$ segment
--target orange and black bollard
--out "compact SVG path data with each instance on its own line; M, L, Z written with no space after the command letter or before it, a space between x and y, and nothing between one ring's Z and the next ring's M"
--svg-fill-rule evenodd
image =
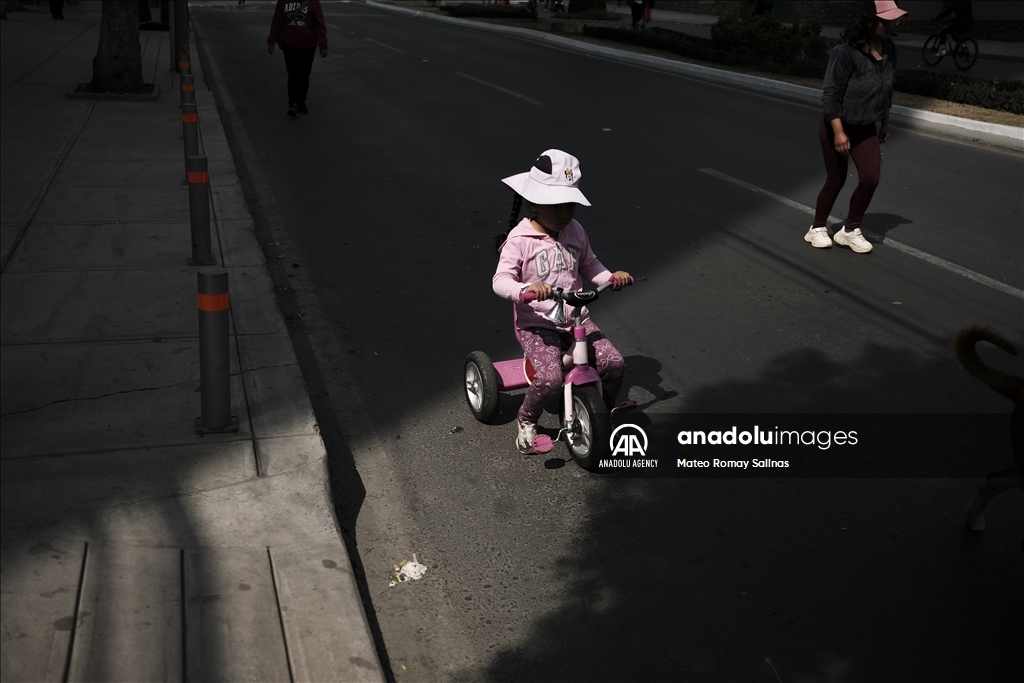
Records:
M180 89L181 105L183 106L187 104L195 105L196 103L195 97L194 76L191 74L182 74L180 77Z
M229 329L229 295L227 270L219 267L207 267L198 269L198 302L201 394L201 416L196 419L195 428L197 434L238 431L238 421L231 411Z
M189 50L188 45L184 45L179 48L178 67L179 74L191 74L191 68Z
M214 265L216 261L212 254L210 227L209 196L209 181L207 157L199 155L193 155L186 159L187 178L189 191L190 220L192 243L192 257L189 261L190 265Z
M182 71L182 60L187 65L189 61L188 57L190 40L189 39L189 27L188 6L188 2L173 2L174 8L173 16L174 26L174 39L176 43L175 53L178 57L178 68L180 73L190 73L190 71ZM180 59L184 53L184 60ZM191 68L186 65L186 69Z
M199 146L198 117L196 103L181 105L182 113L184 155L186 159L199 154Z

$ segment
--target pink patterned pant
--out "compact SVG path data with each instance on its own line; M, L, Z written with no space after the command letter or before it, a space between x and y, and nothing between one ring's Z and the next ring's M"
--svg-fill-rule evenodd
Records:
M570 348L573 342L571 333L544 328L520 329L520 340L526 356L535 370L535 377L527 392L519 414L520 421L537 422L545 404L557 394L563 385L562 357ZM595 365L601 378L603 395L607 405L611 408L622 385L625 372L625 363L620 353L589 318L584 323L591 365Z

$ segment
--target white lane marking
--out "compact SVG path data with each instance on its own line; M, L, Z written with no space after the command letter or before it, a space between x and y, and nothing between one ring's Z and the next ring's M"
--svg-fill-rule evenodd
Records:
M862 230L863 234L874 242L880 243L936 266L957 274L976 282L1020 299L1024 300L1024 291L1015 287L980 274L892 239ZM781 203L813 216L815 212L813 208L710 168L700 168L701 172L769 197ZM832 224L841 224L842 220L829 214L828 219Z
M403 51L399 49L381 42L370 38L365 38L370 42L374 43L385 48L392 50L396 52L403 53Z
M337 26L328 22L326 25L328 27L336 30L340 30L340 27Z
M535 105L542 105L542 103L518 93L477 78L473 77L461 72L455 72L459 75L470 80L495 89L505 93L524 100Z

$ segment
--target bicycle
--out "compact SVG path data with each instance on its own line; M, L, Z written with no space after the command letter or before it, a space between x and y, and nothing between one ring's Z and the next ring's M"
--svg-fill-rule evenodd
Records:
M564 439L575 462L584 469L593 470L599 468L600 459L610 457L611 414L629 412L637 407L636 401L625 400L610 411L602 398L600 376L591 363L581 317L581 308L597 300L601 292L613 285L609 282L590 290L567 292L555 287L552 294L556 304L546 316L560 326L566 323L565 304L572 308L574 342L563 358L564 381L561 411L561 428L554 439L546 435L538 435L532 444L537 453L545 453L552 450L554 442ZM464 390L469 409L478 421L488 423L498 414L499 392L516 390L529 386L534 376L533 368L525 357L494 362L483 352L475 351L466 358L464 370ZM520 295L520 301L532 301L537 296L532 292Z
M929 36L922 47L922 57L927 66L936 66L947 54L952 56L956 69L963 71L969 70L977 60L979 53L979 47L977 41L970 37L963 37L957 38L952 51L948 52L946 48L946 33L939 33Z

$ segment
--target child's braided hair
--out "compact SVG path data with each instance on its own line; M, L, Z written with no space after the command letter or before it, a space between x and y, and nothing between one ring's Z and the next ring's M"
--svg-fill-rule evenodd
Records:
M515 192L512 209L509 220L509 227L504 233L500 233L494 236L494 244L496 253L500 253L500 248L507 238L508 235L518 222L523 201L523 197L519 194Z

